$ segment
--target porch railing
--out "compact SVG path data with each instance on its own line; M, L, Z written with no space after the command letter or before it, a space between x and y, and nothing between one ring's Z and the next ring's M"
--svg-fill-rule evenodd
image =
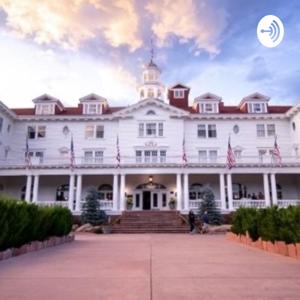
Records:
M149 166L182 166L182 155L179 156L153 157L151 158L143 159L132 156L121 156L120 166L138 166L142 167ZM91 158L75 157L75 168L100 167L114 167L117 162L115 156L106 156L99 158ZM48 157L47 156L42 158L32 158L30 166L34 168L41 167L49 167L66 168L70 167L70 158ZM262 157L258 156L246 156L236 159L238 166L272 166L276 167L277 163L273 160L272 156L266 156ZM187 156L188 166L211 166L220 167L226 165L226 156L220 156L208 158L203 158L196 156ZM12 159L0 159L0 169L13 168L24 168L27 166L24 158L17 157ZM282 165L293 167L300 167L300 157L292 156L282 156Z
M200 205L203 200L199 199L197 200L189 200L189 209L194 210L195 210L199 209ZM221 209L221 201L219 200L215 200L216 206Z
M278 200L278 207L285 208L291 205L292 206L300 205L300 199L296 199L292 200Z
M264 208L266 205L265 200L261 199L257 200L247 199L242 199L238 200L233 200L233 208L236 209L241 207L254 208Z
M36 203L40 206L46 206L50 207L57 206L68 207L68 201L40 201Z

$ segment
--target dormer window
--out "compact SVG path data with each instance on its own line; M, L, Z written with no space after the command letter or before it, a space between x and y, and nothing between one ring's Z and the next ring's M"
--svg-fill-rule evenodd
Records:
M200 105L200 112L203 113L218 113L218 107L219 109L218 103L202 103L198 104Z
M90 115L98 115L103 113L108 105L106 99L102 97L95 94L91 94L79 99L81 104L82 104L83 108L83 114Z
M37 104L36 107L36 114L39 115L49 115L54 114L55 110L55 105L53 104Z
M248 103L248 109L249 113L265 113L267 111L266 104L267 103Z
M180 98L184 98L184 90L180 89L176 89L178 90L174 90L174 98L178 98L176 99Z
M148 91L148 98L154 98L154 92L152 88L149 88Z

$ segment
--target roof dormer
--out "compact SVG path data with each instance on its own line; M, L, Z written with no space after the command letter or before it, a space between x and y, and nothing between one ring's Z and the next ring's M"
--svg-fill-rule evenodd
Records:
M186 108L188 107L188 103L189 97L190 88L180 83L177 84L173 86L168 89L168 96L170 105L172 105L181 108Z
M62 112L64 109L64 107L60 100L51 96L47 94L42 95L32 100L35 105L35 114L38 115L54 115L54 114Z
M212 114L219 113L219 106L222 99L222 98L214 94L210 93L206 93L204 94L199 96L194 99L194 103L193 106L196 111L200 113L210 113Z
M270 98L262 94L256 92L248 96L243 98L239 105L240 110L247 113L267 113L268 111L268 102L270 99Z
M90 115L99 115L104 113L108 107L108 104L107 99L95 94L90 94L86 96L79 99L80 103L83 107L83 114Z

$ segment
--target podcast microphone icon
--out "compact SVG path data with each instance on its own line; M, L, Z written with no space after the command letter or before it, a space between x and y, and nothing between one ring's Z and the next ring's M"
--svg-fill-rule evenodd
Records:
M258 24L257 29L257 36L259 40L264 46L272 48L275 47L280 44L283 39L284 35L284 28L283 24L279 18L275 16L271 15L270 15L263 17Z

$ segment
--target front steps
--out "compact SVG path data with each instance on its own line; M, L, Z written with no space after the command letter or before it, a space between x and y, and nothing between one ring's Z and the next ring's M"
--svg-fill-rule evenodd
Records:
M112 232L115 233L189 233L189 227L180 216L180 214L176 211L127 211L122 214L119 223L113 225Z

